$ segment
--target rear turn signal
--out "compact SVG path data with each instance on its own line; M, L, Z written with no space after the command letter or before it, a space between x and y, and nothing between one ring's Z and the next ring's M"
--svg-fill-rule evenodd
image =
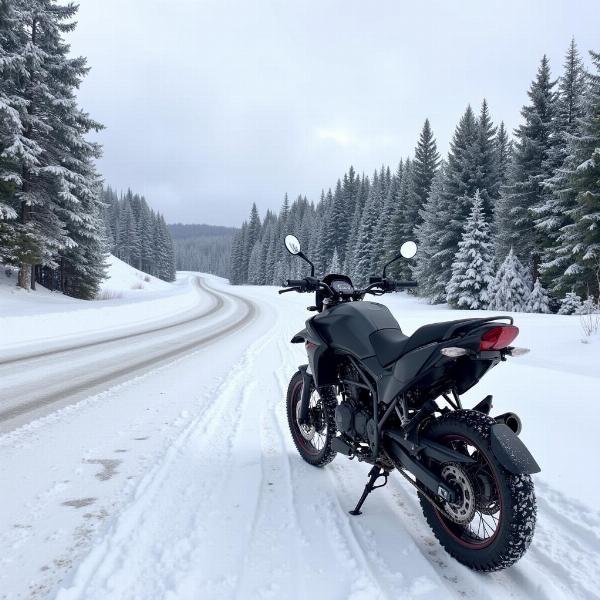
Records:
M480 343L480 350L499 350L505 348L510 345L512 341L516 338L519 332L518 327L511 325L503 325L494 327L483 334Z

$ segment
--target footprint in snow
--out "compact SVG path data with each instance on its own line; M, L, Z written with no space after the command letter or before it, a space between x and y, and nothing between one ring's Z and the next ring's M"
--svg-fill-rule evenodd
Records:
M97 464L102 466L103 470L96 474L96 478L102 481L106 481L111 479L117 472L116 468L121 464L122 460L108 459L86 459L83 461L87 464Z
M66 501L62 503L63 506L67 506L79 509L80 508L93 504L97 499L93 497L89 497L91 498L86 498L70 500Z

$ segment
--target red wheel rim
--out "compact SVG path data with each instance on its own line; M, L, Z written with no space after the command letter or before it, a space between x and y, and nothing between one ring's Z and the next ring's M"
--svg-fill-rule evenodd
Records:
M292 391L292 402L290 408L290 413L289 418L293 424L292 431L296 443L302 446L303 450L309 454L316 456L322 452L322 448L317 448L302 435L299 429L299 426L296 415L297 405L301 400L302 382L297 382Z
M465 535L466 527L455 523L446 517L441 510L436 509L436 514L445 531L458 543L467 548L476 549L482 549L487 547L492 544L497 537L501 528L503 516L503 508L502 497L497 476L487 458L482 454L480 449L477 444L465 437L460 435L451 434L442 437L438 442L442 443L456 441L462 442L473 447L480 452L483 460L493 478L493 482L496 487L499 508L498 513L499 517L495 521L495 528L491 536L478 540L474 537L465 539ZM489 522L483 520L483 513L476 511L475 515L480 514L483 523L489 524ZM482 529L485 531L486 525L484 524Z

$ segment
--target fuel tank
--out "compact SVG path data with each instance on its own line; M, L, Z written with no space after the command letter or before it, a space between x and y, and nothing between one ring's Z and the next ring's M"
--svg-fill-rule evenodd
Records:
M381 329L400 329L399 324L386 306L373 302L358 301L338 304L315 316L312 320L313 326L329 347L355 355L359 360L376 355L369 338L372 333Z

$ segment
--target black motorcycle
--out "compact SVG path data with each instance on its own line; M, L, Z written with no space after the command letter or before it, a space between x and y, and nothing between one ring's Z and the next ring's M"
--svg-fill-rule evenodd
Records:
M366 294L378 295L417 286L415 281L394 281L386 276L386 267L403 257L410 258L417 252L414 242L405 242L399 255L385 265L382 277L372 277L368 286L357 290L348 276L328 273L321 281L314 276L314 264L302 253L298 239L289 234L284 241L289 252L308 262L312 276L287 282L287 288L278 292L315 292L315 305L307 308L316 313L290 341L305 344L309 364L300 366L291 379L287 394L287 417L294 442L302 458L313 466L324 467L339 453L373 465L362 496L350 514L359 515L368 493L386 484L390 473L396 468L417 490L422 510L437 539L452 556L475 571L495 571L511 566L525 553L532 539L536 520L536 502L531 475L541 469L519 437L521 421L513 412L491 418L492 396L487 396L471 409L464 409L459 396L477 383L487 371L509 357L523 354L528 350L511 346L519 331L509 316L495 316L463 319L426 325L407 337L385 305L362 300Z

